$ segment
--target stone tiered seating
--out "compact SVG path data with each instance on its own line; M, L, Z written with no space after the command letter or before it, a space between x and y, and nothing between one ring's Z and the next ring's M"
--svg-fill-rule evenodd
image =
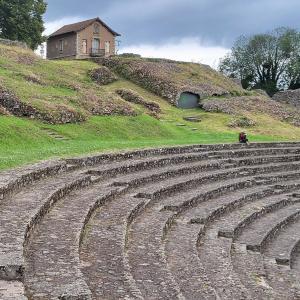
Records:
M263 143L247 145L199 145L127 152L119 154L110 154L42 163L29 167L0 173L0 299L227 299L300 299L300 143Z

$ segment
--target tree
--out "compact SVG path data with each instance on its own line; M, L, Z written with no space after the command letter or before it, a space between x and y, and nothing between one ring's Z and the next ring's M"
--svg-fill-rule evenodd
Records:
M0 37L8 39L22 41L26 43L30 48L35 49L42 43L45 39L42 34L44 30L43 14L46 12L47 4L42 0L0 0Z
M270 33L253 35L249 37L241 36L235 43L230 53L220 61L219 70L227 76L240 79L244 88L259 88L263 89L271 96L280 89L291 88L297 88L300 84L300 33L293 29L285 28L279 28Z

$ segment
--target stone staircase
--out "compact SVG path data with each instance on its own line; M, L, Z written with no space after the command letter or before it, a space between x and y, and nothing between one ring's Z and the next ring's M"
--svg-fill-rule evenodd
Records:
M27 167L0 173L0 299L181 299L300 299L300 143L259 143L246 146L236 144L214 145L202 145L144 150L46 162Z

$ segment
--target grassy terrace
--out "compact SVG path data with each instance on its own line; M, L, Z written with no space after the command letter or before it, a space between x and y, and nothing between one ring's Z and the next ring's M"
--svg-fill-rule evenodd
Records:
M198 124L183 122L178 118L181 124L187 123L187 127L176 126L176 119L157 120L149 116L143 115L135 117L121 117L116 116L104 117L96 116L81 124L53 125L48 125L41 122L18 118L0 116L0 169L5 169L49 158L70 156L107 151L175 145L202 143L227 143L236 141L238 129L234 130L227 129L225 125L230 117L225 115L201 113L197 112L204 120ZM264 122L269 122L267 126L262 126L248 131L252 142L253 141L299 140L300 129L294 130L290 125L280 124L263 116L257 118ZM47 134L44 128L48 128L69 139L64 141L57 140ZM199 128L192 132L191 128ZM272 128L279 128L272 132Z
M51 125L36 120L0 115L0 170L51 158L66 157L106 151L176 145L204 143L223 143L236 142L238 133L242 128L231 128L227 126L233 116L220 113L207 113L200 109L190 110L181 110L169 104L165 100L130 82L121 78L113 84L101 87L92 82L87 75L88 71L96 67L95 63L83 61L45 61L38 58L28 51L0 45L0 84L14 92L21 100L28 103L41 111L52 112L58 112L61 104L81 113L86 117L87 121L77 124ZM258 124L247 131L251 141L277 141L300 140L300 128L278 121L267 115L250 113L249 117ZM116 95L114 91L119 88L132 89L147 100L156 102L160 105L162 112L159 120L149 116L144 107L126 102ZM100 104L104 110L108 104L114 106L113 115L107 116L93 116L90 109ZM197 80L207 79L200 66L191 65L194 76ZM125 116L116 114L127 106L136 112L137 116ZM202 121L198 123L183 122L183 116L200 116ZM49 135L49 131L65 138L65 140L59 140ZM176 126L182 123L186 126ZM214 74L208 76L218 76Z

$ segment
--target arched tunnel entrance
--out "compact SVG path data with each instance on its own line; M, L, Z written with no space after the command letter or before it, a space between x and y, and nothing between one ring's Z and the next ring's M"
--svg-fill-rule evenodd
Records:
M184 92L182 93L181 93L180 97L177 103L177 107L181 108L186 109L196 108L199 107L199 103L200 99L199 95L189 92Z

